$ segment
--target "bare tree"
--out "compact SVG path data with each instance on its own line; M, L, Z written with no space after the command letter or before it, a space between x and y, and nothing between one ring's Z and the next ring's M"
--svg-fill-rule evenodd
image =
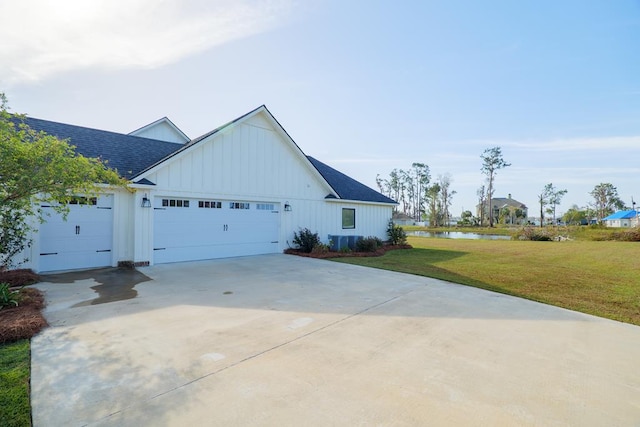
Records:
M549 204L549 200L551 196L552 184L546 184L542 191L538 196L538 200L540 207L540 227L544 227L544 217L545 207Z
M439 195L441 189L439 183L435 183L430 186L426 188L426 194L425 194L428 206L429 227L436 227L440 225L439 218Z
M450 226L450 216L449 207L451 206L453 195L455 195L457 191L450 190L452 179L450 173L446 173L443 175L438 175L438 183L440 187L440 194L442 209L442 215L444 220L443 225Z
M484 185L482 185L477 191L478 200L480 208L479 211L479 225L482 226L484 225L484 220L485 220L484 216L485 212L486 196L486 190Z
M558 204L559 206L563 197L568 191L566 189L558 190L552 183L548 184L550 191L550 196L548 200L553 216L553 224L556 225L556 208Z
M590 194L594 199L593 207L599 222L606 216L614 212L615 209L624 209L624 202L619 197L616 187L609 183L602 183L597 185L596 185Z
M494 218L492 204L492 198L494 191L494 180L498 170L510 166L511 164L504 161L501 150L501 147L486 148L481 156L483 163L481 169L482 173L486 175L488 185L487 194L489 209L489 226L493 228Z

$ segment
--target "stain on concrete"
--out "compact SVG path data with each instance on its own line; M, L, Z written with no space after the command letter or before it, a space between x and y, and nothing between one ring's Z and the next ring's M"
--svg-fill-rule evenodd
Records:
M99 284L91 287L98 295L97 298L75 304L74 307L100 304L131 299L137 297L137 291L134 289L137 284L153 280L137 270L129 268L101 268L103 269L86 270L55 274L49 274L41 275L42 281L54 283L72 283L78 280L92 279Z

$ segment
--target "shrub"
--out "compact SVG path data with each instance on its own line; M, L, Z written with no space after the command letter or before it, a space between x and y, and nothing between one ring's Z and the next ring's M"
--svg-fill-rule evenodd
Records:
M321 254L328 253L330 248L328 247L330 246L320 243L317 244L317 245L312 248L311 253L316 254Z
M407 236L404 230L401 226L395 224L390 220L388 224L387 233L389 240L390 244L395 245L405 245L407 242Z
M17 290L11 290L8 283L0 283L0 309L11 306L18 306L20 298L20 292Z
M382 247L383 243L380 239L374 236L364 238L360 239L356 242L355 248L357 252L374 252L381 247Z
M299 230L299 232L294 232L293 242L298 248L302 252L307 253L311 253L314 247L322 243L317 233L312 233L308 228L304 228Z
M513 237L519 240L542 241L552 241L553 237L548 230L543 228L529 227L525 227L516 233Z
M612 233L610 237L611 240L631 242L640 242L640 229L634 229Z

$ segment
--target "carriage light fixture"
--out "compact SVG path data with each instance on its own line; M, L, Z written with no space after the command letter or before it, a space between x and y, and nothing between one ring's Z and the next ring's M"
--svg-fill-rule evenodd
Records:
M141 207L146 208L150 208L151 206L151 202L146 193L145 194L142 199L141 206Z
M284 211L288 212L292 211L292 208L290 204L288 203L290 202L285 202L284 207Z

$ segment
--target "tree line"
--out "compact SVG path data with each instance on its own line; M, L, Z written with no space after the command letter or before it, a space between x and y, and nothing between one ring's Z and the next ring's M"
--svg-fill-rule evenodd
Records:
M410 169L393 169L387 178L383 178L378 174L375 180L381 193L397 201L399 205L395 210L396 213L402 213L412 218L416 221L428 220L432 226L449 226L451 218L450 209L453 197L457 193L451 189L452 177L447 173L438 176L435 182L431 182L431 176L429 166L424 163L413 163Z
M449 226L451 221L450 207L456 191L451 188L452 178L450 174L439 175L436 181L432 183L429 166L424 163L413 163L409 169L393 169L386 179L377 174L376 181L379 191L383 194L397 201L398 205L393 213L402 213L418 221L428 220L431 226ZM484 150L480 157L482 161L480 169L486 180L477 190L478 208L476 217L470 210L462 211L460 224L465 225L486 225L493 227L495 223L512 224L528 223L527 211L517 206L507 205L500 207L494 206L495 181L498 171L512 165L504 160L501 147L492 147ZM589 193L593 199L583 209L574 204L560 219L567 224L585 224L594 221L601 222L603 218L618 210L625 209L625 203L620 199L616 187L609 183L600 183ZM553 183L547 183L537 197L540 216L540 226L545 226L545 215L548 215L547 223L558 224L557 209L568 190L557 188ZM636 203L632 201L632 210Z

